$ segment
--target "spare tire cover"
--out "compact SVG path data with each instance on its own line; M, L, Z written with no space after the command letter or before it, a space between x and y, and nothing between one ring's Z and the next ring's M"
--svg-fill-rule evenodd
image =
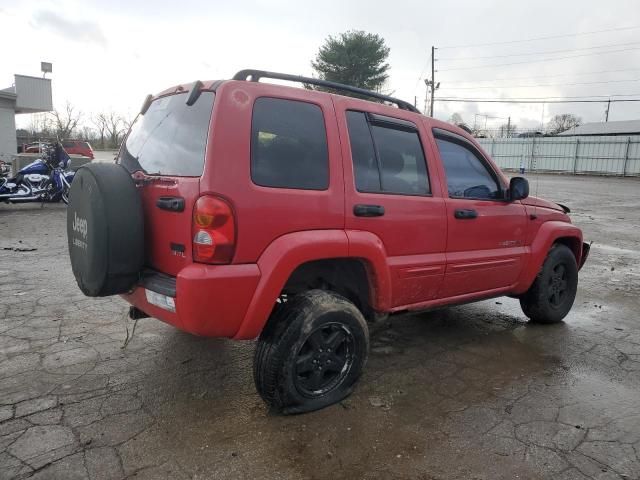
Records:
M93 297L113 295L128 292L137 282L143 265L144 257L144 221L141 198L134 182L127 170L119 164L91 163L78 170L71 185L67 215L67 232L69 253L73 272L79 287L85 295Z

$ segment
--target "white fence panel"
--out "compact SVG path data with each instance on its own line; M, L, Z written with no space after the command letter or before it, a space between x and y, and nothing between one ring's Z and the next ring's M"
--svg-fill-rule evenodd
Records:
M477 139L483 148L490 154L499 167L505 170L518 170L522 167L531 170L564 173L583 173L605 175L640 175L640 136L606 136L584 137L560 137L551 137Z

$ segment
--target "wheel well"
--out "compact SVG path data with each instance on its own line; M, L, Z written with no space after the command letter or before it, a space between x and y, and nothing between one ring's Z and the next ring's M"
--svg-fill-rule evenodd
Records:
M343 296L355 304L365 318L371 318L374 312L371 305L369 276L365 264L361 260L336 258L312 261L302 264L293 271L282 290L283 295L293 295L313 289L320 289L333 291Z
M580 259L581 251L581 243L578 238L572 237L562 237L555 240L554 244L561 244L567 246L573 253L577 263L579 263Z

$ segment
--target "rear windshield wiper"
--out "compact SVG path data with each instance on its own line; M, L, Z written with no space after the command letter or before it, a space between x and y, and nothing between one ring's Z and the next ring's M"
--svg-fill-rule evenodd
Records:
M197 100L200 96L201 92L201 90L204 85L201 81L197 80L196 80L193 85L189 93L186 102L186 106L190 106L194 105Z

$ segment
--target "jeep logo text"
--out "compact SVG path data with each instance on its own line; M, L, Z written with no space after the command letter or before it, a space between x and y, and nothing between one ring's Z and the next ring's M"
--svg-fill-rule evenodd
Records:
M75 232L81 233L84 239L86 239L88 230L88 224L86 219L77 216L77 215L74 211L74 219L72 227Z

